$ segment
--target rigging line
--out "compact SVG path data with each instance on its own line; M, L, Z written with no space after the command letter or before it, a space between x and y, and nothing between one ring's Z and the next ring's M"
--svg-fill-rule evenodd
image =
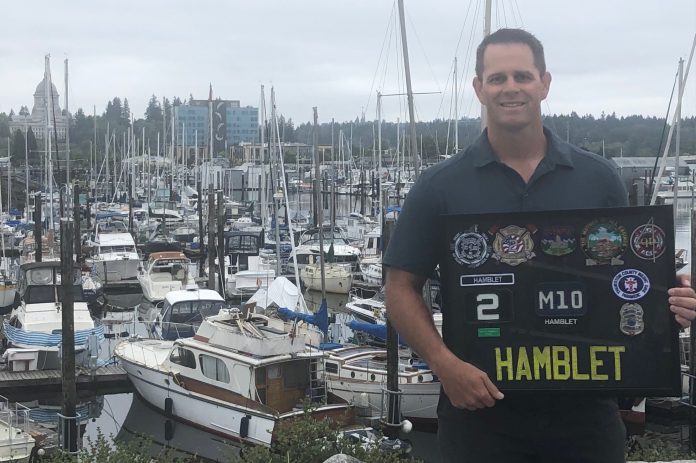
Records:
M396 7L396 2L394 1L392 9L383 40L376 68L373 77L370 89L366 106L364 111L367 112L375 85L380 64L382 59L382 55L385 49L385 43L387 43L387 39L390 35L391 23L391 19L394 15Z
M495 2L495 23L498 28L501 23L500 18L500 12L499 3L497 2Z
M465 15L464 20L455 49L455 51L454 55L456 56L459 49L459 46L461 42L467 22L469 15L470 10L471 12L471 4L474 2L468 2L468 6ZM477 4L477 10L480 5L480 1Z
M650 177L649 190L651 193L654 187L654 185L656 172L665 135L665 132L669 122L669 115L679 75L676 73L671 93L664 124L662 130L660 141L656 155L655 163ZM678 167L675 163L675 172L678 172Z
M472 59L475 63L475 38L477 34L472 24L470 31L464 64L462 68L461 79L458 89L459 100L458 103L460 107L464 107L464 98L466 93L464 91L464 81L465 70L469 70L471 67ZM475 24L480 18L482 10L477 7L473 19ZM466 114L471 114L471 107L475 100L470 93L469 107Z
M408 11L405 10L406 18L411 26L411 29L416 38L416 39L425 59L426 63L439 92L442 91L436 76L434 72L431 64L425 51L424 47L416 29L415 24L410 16Z
M384 90L384 86L386 81L387 74L389 69L389 60L391 56L391 53L387 53L387 55L385 58L384 66L383 70L382 79L378 88ZM389 31L390 31L388 44L387 47L388 52L390 47L395 33L395 29L390 27Z
M502 11L503 21L506 28L508 27L508 24L506 11L505 6L505 2L503 1L501 7L501 2L498 2L498 8L503 10Z
M517 0L513 0L514 2L515 7L517 11L517 14L519 18L519 23L521 28L524 28L524 21L523 21L521 13ZM515 10L513 7L513 14Z

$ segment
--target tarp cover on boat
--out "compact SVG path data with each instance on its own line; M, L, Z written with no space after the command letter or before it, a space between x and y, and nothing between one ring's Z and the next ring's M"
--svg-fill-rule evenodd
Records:
M274 279L266 290L262 288L257 291L246 303L256 303L256 306L265 309L273 305L280 307L288 308L294 310L301 310L298 306L299 297L300 297L299 291L296 285L286 278L281 276Z
M62 334L59 330L52 333L48 333L33 331L26 331L16 328L5 321L3 323L3 331L10 344L17 346L56 347L62 342ZM76 346L86 345L91 334L95 334L100 342L104 340L104 330L103 325L98 325L93 328L76 331L74 337Z

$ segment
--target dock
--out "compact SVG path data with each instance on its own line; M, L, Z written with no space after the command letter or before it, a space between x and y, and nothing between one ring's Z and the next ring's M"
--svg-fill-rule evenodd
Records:
M20 392L60 392L62 385L62 376L60 370L36 370L19 372L5 371L0 371L0 395L9 395ZM119 365L106 365L91 371L80 369L76 372L76 386L78 390L95 390L112 393L132 392L133 388L127 377L125 370Z

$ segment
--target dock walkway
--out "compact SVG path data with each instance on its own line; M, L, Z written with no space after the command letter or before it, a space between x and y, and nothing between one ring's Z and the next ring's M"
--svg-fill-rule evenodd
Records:
M5 371L0 371L0 396L17 392L28 392L28 389L38 392L60 391L62 384L62 375L60 370L36 370L19 372ZM80 368L76 373L76 386L78 390L90 390L108 391L114 393L132 391L132 386L128 380L126 372L120 365L109 365L98 368L92 372Z

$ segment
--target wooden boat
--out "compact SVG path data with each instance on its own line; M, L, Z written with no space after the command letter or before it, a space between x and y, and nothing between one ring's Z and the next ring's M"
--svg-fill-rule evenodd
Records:
M326 353L309 347L290 333L268 327L262 316L243 318L238 310L222 309L218 315L205 319L193 338L170 341L128 339L116 345L114 353L120 360L139 394L150 404L176 419L230 439L257 445L272 445L275 430L302 414L310 412L315 419L328 418L345 425L353 420L352 408L347 403L327 404L327 392L321 380L321 369ZM312 408L306 409L305 401L312 403Z

